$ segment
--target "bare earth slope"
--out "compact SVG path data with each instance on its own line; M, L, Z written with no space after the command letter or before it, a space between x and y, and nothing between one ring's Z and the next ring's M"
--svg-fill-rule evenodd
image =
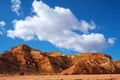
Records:
M85 53L70 55L64 55L58 52L52 52L48 53L40 51L41 50L36 50L26 45L18 45L20 46L13 47L9 53L9 51L5 51L4 53L0 55L0 74L35 74L61 74L66 75L73 74L116 74L120 73L120 61L116 61L112 60L111 56L108 55L103 53Z

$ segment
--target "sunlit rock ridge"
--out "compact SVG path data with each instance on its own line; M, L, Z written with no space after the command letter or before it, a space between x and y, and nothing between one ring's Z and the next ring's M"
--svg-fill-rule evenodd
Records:
M5 51L4 53L0 54L0 74L22 74L20 75L27 74L25 75L35 74L46 75L51 74L70 75L87 74L116 74L120 73L120 60L116 61L114 59L113 61L111 56L107 54L99 52L93 53L88 52L84 53L69 55L62 54L59 52L42 52L41 50L37 50L30 47L24 44L21 44L21 45L11 48L11 51Z

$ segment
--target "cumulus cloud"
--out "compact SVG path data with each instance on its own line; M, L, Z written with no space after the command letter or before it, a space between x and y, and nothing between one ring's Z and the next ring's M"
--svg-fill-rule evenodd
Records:
M12 38L16 38L17 37L27 41L30 40L37 38L38 39L41 41L45 40L60 48L64 48L74 50L79 52L90 51L95 51L106 48L108 44L110 44L106 38L105 38L103 34L97 33L90 33L89 31L96 29L96 25L95 25L94 21L86 22L85 20L81 20L79 21L71 11L70 9L56 6L55 8L51 8L46 4L41 1L34 0L34 1L32 4L33 8L33 12L36 14L32 16L28 16L23 20L17 20L13 21L14 25L14 30L8 30L6 35ZM72 30L77 30L81 32L81 34L78 34ZM110 37L109 39L111 39Z
M20 0L11 0L12 6L11 7L13 12L15 12L19 17L20 13L19 10L20 12L20 8L21 2Z

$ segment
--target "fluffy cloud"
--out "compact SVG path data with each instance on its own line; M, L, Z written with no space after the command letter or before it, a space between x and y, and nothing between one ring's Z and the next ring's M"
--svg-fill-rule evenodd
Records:
M116 38L109 38L108 41L109 44L113 45L115 42Z
M21 1L19 0L11 0L12 6L13 7L11 7L13 12L14 12L19 16L20 15L19 11L20 9Z
M40 41L44 40L49 42L58 47L63 48L70 49L81 52L88 51L95 51L106 48L108 44L112 44L111 43L111 42L109 43L107 39L105 38L103 34L97 33L89 33L89 31L94 30L96 27L95 23L93 21L89 22L84 21L86 20L81 20L79 21L75 16L70 10L70 9L60 7L56 6L55 8L51 8L46 4L41 1L38 1L34 0L34 1L32 4L33 8L33 12L36 14L32 16L28 16L23 20L17 20L13 21L14 25L14 30L8 30L7 32L9 37L13 38L17 37L22 39L25 40L31 40L36 38L40 40ZM78 34L74 31L72 30L77 30L81 32L81 34ZM110 37L109 39L111 39Z
M7 24L3 21L0 21L0 26L2 26L2 27L6 25Z
M2 35L4 30L4 26L7 24L3 21L0 21L0 35Z

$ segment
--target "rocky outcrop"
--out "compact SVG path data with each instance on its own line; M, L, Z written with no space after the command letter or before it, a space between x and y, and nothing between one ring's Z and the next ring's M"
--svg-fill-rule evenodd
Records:
M106 54L100 53L100 55L97 54L97 56L94 52L94 54L90 55L89 56L87 59L83 59L78 61L72 65L72 66L65 70L61 73L59 74L112 74L117 73L117 71L116 67L112 61L110 57L106 57ZM102 55L104 56L101 56Z
M26 45L19 45L19 46L11 48L11 51L6 51L2 54L0 56L0 72L1 74L6 73L11 74L21 73L21 72L25 74L61 74L65 75L72 74L113 74L120 73L120 61L116 61L112 60L112 57L106 54L102 53L88 53L90 52L85 53L70 55L64 55L58 52L50 52L50 53L39 51L41 50L36 50Z
M0 71L1 75L2 73L11 72L15 72L19 70L18 67L16 59L13 55L13 54L7 51L5 52L3 53L5 54L1 54L0 57Z
M120 73L120 60L116 61L114 61L114 63L116 66L118 73Z

